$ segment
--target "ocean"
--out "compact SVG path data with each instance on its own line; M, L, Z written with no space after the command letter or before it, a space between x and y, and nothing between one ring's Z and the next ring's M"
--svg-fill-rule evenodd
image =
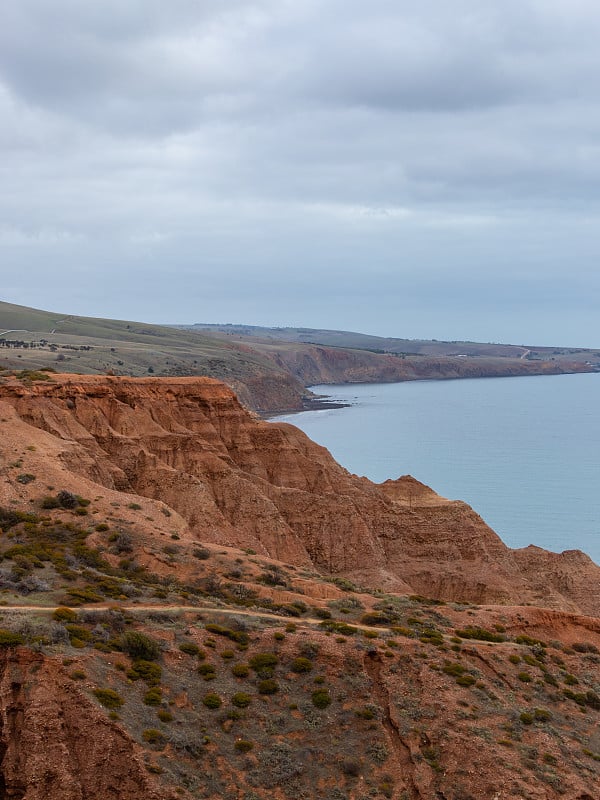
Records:
M532 544L557 552L567 549L581 549L600 564L600 374L569 375L410 382L387 384L352 384L310 387L316 393L350 405L346 408L309 411L275 418L296 425L318 443L327 447L339 463L350 471L378 482L409 473L447 498L463 500L470 504L510 547L522 547Z

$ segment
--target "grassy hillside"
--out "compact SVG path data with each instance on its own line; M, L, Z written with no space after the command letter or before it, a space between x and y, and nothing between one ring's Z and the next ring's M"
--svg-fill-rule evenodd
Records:
M273 328L240 324L210 324L198 323L192 326L177 326L185 329L225 336L244 341L261 340L265 342L282 342L312 344L350 349L359 349L379 353L388 353L456 357L467 356L521 358L532 360L536 358L567 358L578 361L590 359L596 361L600 360L600 351L586 348L541 347L533 345L518 345L498 343L483 343L467 341L449 341L425 340L375 336L352 331L287 327L283 328Z
M306 386L323 383L391 381L556 373L600 369L600 353L588 350L532 349L520 346L416 341L376 337L353 332L303 329L276 329L234 325L214 326L162 326L133 321L83 317L57 312L51 312L0 302L0 369L51 369L81 374L106 373L131 376L183 376L204 375L222 380L234 389L245 404L262 413L302 409L310 396Z

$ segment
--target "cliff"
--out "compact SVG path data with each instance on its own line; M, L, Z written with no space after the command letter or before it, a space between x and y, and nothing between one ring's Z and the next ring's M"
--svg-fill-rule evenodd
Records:
M174 794L156 791L145 767L141 749L119 726L108 720L102 710L80 692L56 662L24 648L0 651L0 797L33 800L103 800L116 796L121 800L154 800L174 798Z
M150 543L158 534L176 531L184 543L203 541L253 550L277 560L349 578L363 585L392 591L480 603L531 604L594 615L600 609L600 569L583 553L549 554L537 548L511 551L469 506L445 499L408 477L378 485L348 473L324 450L291 425L262 422L243 408L229 388L209 378L134 379L93 376L52 375L50 380L30 382L9 379L0 384L0 452L6 465L19 453L23 471L40 478L21 484L16 469L5 469L6 480L0 491L0 501L39 502L41 483L97 499L98 514L110 514L116 506L138 505L142 514L133 516L142 542ZM145 564L152 561L148 546L138 554Z

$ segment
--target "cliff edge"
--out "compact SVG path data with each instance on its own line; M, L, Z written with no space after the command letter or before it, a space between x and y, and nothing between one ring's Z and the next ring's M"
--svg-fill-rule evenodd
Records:
M6 378L0 385L0 453L4 466L0 502L37 503L45 485L96 498L97 509L108 515L116 505L137 506L136 527L147 541L173 531L185 541L203 541L252 550L277 560L352 579L363 585L402 593L478 603L527 604L598 616L600 605L600 568L578 550L555 555L534 547L511 551L466 503L446 500L408 476L379 485L345 471L329 454L292 425L263 422L245 409L226 385L208 378L138 379L103 376L48 375L45 380ZM34 476L29 482L18 477L24 474Z

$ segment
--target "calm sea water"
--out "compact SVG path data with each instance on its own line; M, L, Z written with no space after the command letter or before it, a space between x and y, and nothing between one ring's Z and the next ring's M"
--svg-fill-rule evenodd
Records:
M327 447L338 461L350 471L378 482L409 473L447 498L466 500L511 548L534 544L558 552L568 549L580 548L600 564L600 373L556 376L329 386L310 387L316 392L352 404L348 408L307 412L276 418L298 426L317 442Z

